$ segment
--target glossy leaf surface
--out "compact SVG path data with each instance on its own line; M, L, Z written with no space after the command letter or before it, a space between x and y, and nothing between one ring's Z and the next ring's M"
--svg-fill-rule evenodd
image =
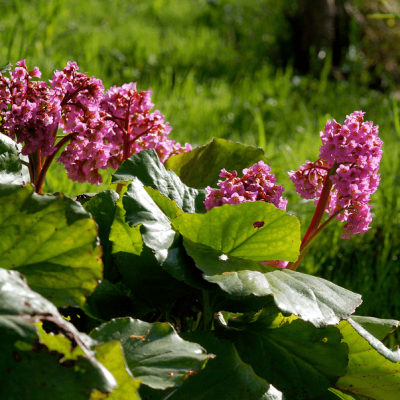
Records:
M274 205L263 202L248 202L235 205L226 205L212 209L205 214L184 214L171 221L174 227L185 237L194 242L206 245L225 254L256 261L275 260L296 261L299 254L300 242L300 224L297 218L288 214L284 211L277 209Z
M129 181L136 177L141 181L144 186L148 186L166 196L170 199L175 201L178 207L185 212L193 213L196 212L205 212L205 207L203 203L205 196L205 191L192 188L185 185L174 172L166 170L164 166L159 160L155 151L153 149L140 152L132 156L121 165L112 178L113 183L121 181Z
M21 164L19 150L22 147L19 145L10 138L4 134L0 133L0 184L9 184L22 185L30 181L30 177L28 168Z
M98 242L96 223L80 204L63 195L38 195L34 193L31 185L19 187L5 185L0 188L0 200L3 205L0 210L0 268L16 269L25 275L31 288L38 292L58 306L80 306L85 302L86 296L92 293L102 275L103 264L101 258L101 248Z
M18 272L0 269L0 335L2 339L0 343L0 350L2 355L0 359L0 398L9 400L55 398L62 400L87 400L94 389L103 394L110 392L116 387L116 381L107 369L95 359L94 353L87 347L88 341L76 330L74 326L63 319L53 304L29 288ZM47 321L56 330L63 333L54 334L46 333L41 327L41 320Z
M180 386L187 377L203 368L211 355L206 355L204 350L200 345L182 340L169 323L149 323L129 318L119 318L102 325L91 332L90 336L101 343L117 340L121 341L127 363L134 377L140 379L144 384L157 389Z

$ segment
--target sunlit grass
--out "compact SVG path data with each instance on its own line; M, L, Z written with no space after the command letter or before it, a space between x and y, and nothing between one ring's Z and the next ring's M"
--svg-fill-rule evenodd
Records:
M26 58L29 69L39 65L45 80L50 79L54 70L63 68L67 61L76 61L83 71L102 79L106 88L132 81L138 82L138 89L152 88L155 107L163 113L173 128L170 137L183 143L189 142L195 146L204 144L214 137L221 137L255 146L263 146L279 184L284 185L289 202L288 211L297 214L305 230L314 210L312 203L300 201L286 172L297 169L306 160L317 160L320 143L319 132L330 117L342 122L348 113L361 109L367 112L366 118L379 125L385 151L381 167L382 185L373 197L374 218L371 231L362 236L342 241L340 224L335 221L311 248L301 267L302 271L319 274L363 295L365 300L360 313L382 317L394 316L400 312L400 298L394 295L388 298L389 293L396 293L400 268L399 206L400 142L398 104L387 95L361 87L354 83L328 81L329 57L322 67L321 79L296 76L291 68L273 70L254 52L255 64L251 64L251 48L236 48L222 24L220 32L211 19L222 16L227 25L232 16L227 8L214 15L211 2L167 0L141 1L61 0L45 1L0 0L0 32L2 43L0 50L0 65ZM62 166L54 163L46 180L45 189L50 192L63 192L72 196L85 192L97 192L106 188L112 171L104 171L104 184L99 186L75 183L68 180ZM273 19L259 36L268 34L262 43L273 42ZM244 7L245 1L235 0L233 5Z

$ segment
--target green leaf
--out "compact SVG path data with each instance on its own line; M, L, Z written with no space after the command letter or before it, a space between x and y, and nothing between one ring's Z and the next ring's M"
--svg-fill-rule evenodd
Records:
M88 298L82 308L85 313L91 317L104 322L114 318L131 315L134 311L134 306L130 298L126 294L122 292L118 286L105 279L97 286L95 290Z
M171 325L167 323L149 323L129 318L121 318L110 321L93 330L89 335L100 343L104 343L115 340L121 341L128 366L134 376L150 387L160 389L180 386L188 376L202 369L211 355L206 355L204 349L197 344L184 341L177 334Z
M140 385L140 380L134 378L126 364L120 341L111 342L105 343L95 348L97 360L111 372L115 378L118 384L118 388L113 391L107 398L107 400L140 400L140 397L138 393L138 389Z
M231 142L224 139L218 139L214 138L210 143L186 153L170 157L165 164L166 169L174 171L186 185L196 188L203 188L207 186L216 187L222 169L224 168L229 171L235 170L240 173L244 169L262 160L268 164L268 159L266 158L262 149Z
M148 194L139 180L135 178L129 186L126 192L123 196L123 206L126 211L125 220L131 227L134 226L142 225L140 230L142 235L143 241L148 247L154 250L157 259L161 264L167 257L168 253L168 249L172 244L175 236L175 232L172 228L169 219L160 209Z
M8 71L10 71L12 66L11 62L8 62L0 71L1 74L3 74Z
M141 255L143 248L143 242L142 237L140 231L140 225L136 226L129 226L125 221L125 216L126 212L123 207L122 202L122 197L116 202L116 209L113 222L111 226L109 239L112 244L112 254L122 252L131 253L137 255Z
M75 306L81 306L85 301L87 296L94 290L102 276L101 248L98 242L96 223L80 204L63 195L38 195L34 193L31 184L21 188L9 185L2 185L0 189L0 197L3 205L0 210L0 268L18 270L26 276L30 287L52 301L58 307L70 305Z
M266 400L278 400L282 399L282 394L272 387L263 379L256 375L252 367L241 360L232 342L218 339L208 332L192 332L179 334L184 339L199 344L206 349L208 353L212 353L216 355L215 359L209 360L205 369L200 371L192 377L184 382L182 386L168 400L241 400L245 399Z
M253 304L253 311L265 306L266 296L272 295L275 304L281 312L299 316L302 320L311 322L314 326L319 327L336 324L343 319L347 319L362 302L360 295L349 291L323 279L289 270L276 269L272 272L264 273L256 271L241 271L227 272L216 275L203 274L204 279L211 283L215 283L226 293L234 299L236 298L239 305L243 298ZM240 307L235 309L231 307L226 311L240 312Z
M349 361L346 374L337 381L335 388L339 389L346 393L355 394L368 397L374 399L394 400L399 398L400 386L400 370L399 366L400 358L398 351L392 351L386 348L381 342L368 332L360 325L351 319L347 321L341 321L338 327L343 337L342 341L348 345L349 349Z
M345 393L337 389L333 388L329 388L328 391L327 391L320 396L314 399L317 400L365 400L372 399L369 397L360 396L358 395Z
M183 214L183 211L177 206L175 201L170 199L158 191L153 189L149 187L144 187L144 188L148 194L157 205L169 219L171 219Z
M164 166L159 160L157 155L154 149L142 151L132 156L127 160L123 162L119 169L112 176L112 183L123 181L129 181L136 177L141 181L144 186L148 186L166 196L170 199L175 201L178 207L185 212L193 213L196 212L205 212L205 207L203 203L205 199L206 194L205 190L199 190L188 187L171 171L167 171Z
M342 336L337 328L331 326L317 329L311 324L294 317L283 317L282 313L277 313L271 309L264 309L254 322L248 322L240 318L228 321L230 326L223 328L222 337L232 340L242 360L252 366L256 374L283 392L286 399L311 399L322 393L335 384L338 378L346 372L348 347L341 343Z
M400 322L396 320L390 319L380 319L372 317L357 316L353 315L351 319L363 327L367 331L380 341L383 341L388 335L396 330L399 326Z
M23 185L30 181L30 177L28 168L21 163L20 156L20 146L10 138L4 134L0 133L0 184L8 184Z
M104 265L104 278L114 282L118 281L119 275L114 264L112 256L112 244L109 237L116 212L116 204L119 198L118 194L112 190L107 190L94 196L88 201L84 202L84 208L91 213L98 226L99 232L100 242L103 252L102 258Z
M221 207L216 207L204 214L184 214L170 221L174 227L185 237L194 242L203 244L221 252L228 256L234 256L256 261L277 260L296 261L299 255L300 241L300 224L297 218L281 210L277 209L274 205L263 202L247 202L242 204L232 205L228 204Z
M37 293L31 290L18 272L0 269L0 347L0 398L10 400L30 399L35 400L50 398L65 400L87 400L91 392L96 389L103 393L111 392L117 384L110 372L95 359L95 355L88 347L88 338L78 332L73 325L63 319L53 304ZM48 327L60 333L56 335L46 333L41 327L40 321L44 321Z

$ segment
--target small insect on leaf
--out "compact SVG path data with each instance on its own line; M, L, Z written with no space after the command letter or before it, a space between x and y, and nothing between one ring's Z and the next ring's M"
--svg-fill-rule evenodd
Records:
M1 72L2 74L10 70L11 70L12 65L11 62L9 62L0 70L0 74Z
M256 221L253 223L253 227L255 228L259 228L263 227L265 223L263 222L265 221Z
M133 339L139 339L143 341L144 342L150 341L150 339L146 339L145 337L150 333L150 328L146 333L146 334L142 336L138 335L130 335L130 338Z

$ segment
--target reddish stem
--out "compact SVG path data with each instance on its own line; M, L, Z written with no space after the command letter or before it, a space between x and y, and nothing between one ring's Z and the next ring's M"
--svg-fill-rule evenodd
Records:
M320 231L319 228L329 201L329 197L333 184L332 180L330 178L335 172L337 168L337 164L335 162L329 171L325 179L325 181L318 204L311 222L303 239L301 243L300 251L300 255L297 261L294 264L293 262L289 263L285 269L296 270L298 266L303 258L311 242L319 232L333 219L329 218L321 227Z
M50 155L47 157L42 169L41 168L40 174L36 182L35 181L36 191L38 194L42 194L43 192L44 179L49 168L57 153L61 148L63 146L76 135L74 134L69 134L61 140L57 144L55 147L55 151Z

